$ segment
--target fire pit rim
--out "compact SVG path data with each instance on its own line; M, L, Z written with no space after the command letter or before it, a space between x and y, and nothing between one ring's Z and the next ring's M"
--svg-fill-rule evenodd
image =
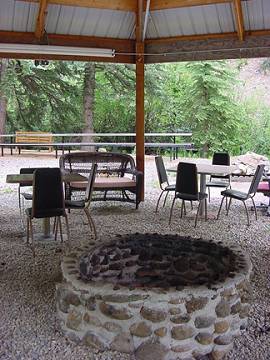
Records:
M153 287L136 287L121 285L117 285L117 288L114 283L99 281L85 281L78 276L80 273L79 266L79 262L82 256L90 251L92 252L96 249L102 246L107 246L116 242L118 237L113 238L115 239L110 239L98 244L94 243L75 248L73 252L63 257L61 264L62 273L65 274L65 280L70 283L73 283L80 287L82 290L92 288L93 291L102 288L103 293L124 292L128 291L131 294L142 292L152 295L158 294L167 298L170 295L180 294L178 292L188 293L192 293L192 295L201 295L205 292L209 293L210 290L215 294L220 291L229 288L235 284L240 282L245 279L246 275L252 273L252 264L250 258L247 253L243 251L239 245L228 241L220 246L229 248L234 254L241 257L244 262L241 268L236 270L234 276L232 277L227 276L225 280L217 281L209 287L205 284L201 285L194 285L194 284L183 286L180 290L173 286L168 286L167 288ZM206 240L199 237L192 237L191 240L200 240L217 244L221 242L212 239Z

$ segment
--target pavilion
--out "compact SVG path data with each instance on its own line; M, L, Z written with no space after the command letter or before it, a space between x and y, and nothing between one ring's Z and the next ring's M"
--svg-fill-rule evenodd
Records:
M264 0L74 0L0 0L0 58L49 59L76 60L136 64L136 158L138 170L144 171L144 76L145 64L182 61L258 57L270 57L270 0Z

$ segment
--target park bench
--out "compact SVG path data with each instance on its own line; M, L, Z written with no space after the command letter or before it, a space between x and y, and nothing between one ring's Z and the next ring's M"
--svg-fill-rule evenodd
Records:
M16 131L15 136L15 143L18 149L20 155L22 147L26 147L30 145L33 146L37 146L41 145L46 147L46 144L48 144L49 151L52 151L52 147L51 145L53 141L53 135L52 133L42 132L30 131L32 132L20 131Z
M128 202L135 203L137 209L141 200L141 196L143 183L143 174L136 170L134 159L129 155L121 153L103 152L76 152L63 155L60 158L59 164L63 174L72 173L78 173L86 177L85 181L72 183L65 183L65 189L66 199L80 198L84 196L87 184L87 180L93 164L97 163L97 173L94 186L94 192L92 197L92 201L107 201L105 200Z

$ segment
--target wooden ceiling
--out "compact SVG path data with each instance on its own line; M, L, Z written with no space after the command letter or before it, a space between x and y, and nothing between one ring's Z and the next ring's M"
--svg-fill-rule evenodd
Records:
M61 58L69 60L98 60L114 62L135 63L136 55L136 42L142 42L145 44L144 51L146 63L151 63L169 61L194 60L212 58L222 58L241 57L244 52L246 57L256 56L256 48L258 52L258 56L270 56L268 48L270 44L269 38L270 34L270 30L258 31L245 31L242 5L246 0L143 0L141 10L138 6L141 0L22 0L25 2L31 2L38 3L38 14L35 25L35 32L0 31L0 36L1 42L8 43L39 44L49 43L51 45L110 48L115 49L116 55L114 59L103 59L80 57L58 56L53 58ZM118 10L137 13L141 11L141 18L147 6L147 1L150 1L149 11L158 11L179 8L183 8L226 3L232 4L234 13L234 21L237 31L235 32L188 35L177 36L161 38L149 38L143 39L137 35L134 39L123 39L93 36L66 35L45 33L47 9L50 4L64 5L66 6L113 10ZM28 56L17 54L11 57L39 57L34 54L29 54ZM147 27L147 21L145 21L141 28ZM52 58L51 55L46 58Z

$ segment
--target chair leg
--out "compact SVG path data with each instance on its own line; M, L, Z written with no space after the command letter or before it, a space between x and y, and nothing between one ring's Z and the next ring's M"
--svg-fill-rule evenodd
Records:
M54 219L53 231L55 236L55 241L57 241L58 229L58 219L56 216Z
M29 220L30 222L28 215L27 217L27 222L26 237L26 243L29 244L29 229L30 225Z
M258 219L257 215L257 211L255 203L253 197L250 199L252 200L255 213L255 219L257 220Z
M156 206L155 212L157 213L160 200L164 192L164 191L163 189L159 196Z
M61 218L59 215L57 222L58 220L59 225L60 235L61 243L63 243L63 236L62 227Z
M201 205L201 201L199 201L199 203L196 215L195 220L195 226L194 226L196 229L198 218L198 217Z
M191 210L193 210L193 202L191 201L190 200Z
M170 211L169 224L171 224L171 219L174 205L176 198L177 197L174 197L171 207Z
M35 253L34 239L33 232L33 227L32 220L29 216L29 225L30 231L31 243L31 247L34 258L36 254Z
M221 201L221 202L217 216L217 219L219 219L220 214L221 210L225 197L224 195Z
M20 190L20 186L18 186L18 204L20 210L21 208L21 199Z
M55 233L56 229L57 221L57 217L54 217L53 228L53 233Z
M71 249L70 238L70 233L68 219L67 215L64 215L66 224L67 233L67 237L69 250Z
M210 204L210 187L208 187L208 201Z
M231 205L232 201L232 197L231 199L230 197L228 205L226 209L227 209L226 214L227 215L228 215Z
M184 204L184 200L182 200L181 205L181 213L180 218L184 217L183 216L183 210Z
M250 226L250 221L247 207L245 201L242 201L244 205L246 212L247 218L248 226Z
M165 196L164 203L163 201L163 206L164 208L169 194L169 192L168 190Z
M183 205L184 209L184 214L186 217L187 212L186 211L185 199L184 202L184 207Z
M205 221L207 221L207 198L204 199L205 203Z
M97 238L97 234L95 224L88 209L86 208L83 209L87 217L90 229L91 232L93 228L94 234L95 241Z

